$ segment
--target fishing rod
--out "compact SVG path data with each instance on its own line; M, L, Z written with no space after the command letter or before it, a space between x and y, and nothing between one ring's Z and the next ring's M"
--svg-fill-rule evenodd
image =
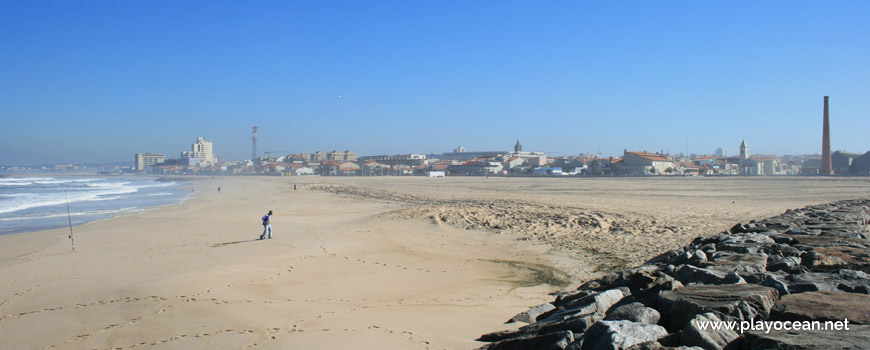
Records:
M72 225L71 220L71 215L67 193L66 188L64 188L64 192L68 214L69 230L70 228L69 238L71 239L72 249L73 253L75 251L75 247L74 240Z

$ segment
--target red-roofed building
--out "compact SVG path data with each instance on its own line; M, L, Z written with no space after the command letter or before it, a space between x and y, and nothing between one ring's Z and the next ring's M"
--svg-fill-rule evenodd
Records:
M616 172L623 175L656 175L672 173L675 169L675 162L667 155L655 153L650 153L645 151L639 152L630 152L625 150L622 164L618 166Z

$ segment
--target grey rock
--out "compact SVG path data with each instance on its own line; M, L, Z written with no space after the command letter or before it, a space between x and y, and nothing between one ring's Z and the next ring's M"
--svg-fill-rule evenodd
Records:
M841 321L848 318L850 324L870 324L870 295L837 291L823 291L819 292L808 292L783 296L780 300L772 309L770 315L770 320L793 321Z
M680 345L691 346L695 346L707 349L723 349L738 338L739 334L735 331L728 329L714 329L710 326L712 322L720 322L723 320L713 313L706 313L695 316L683 329Z
M498 331L481 335L476 341L487 342L493 342L500 341L506 339L524 336L528 334L521 332L509 330L504 330L502 331Z
M603 349L608 350L625 349L635 345L646 342L655 341L669 334L663 327L656 325L645 324L622 320L620 321L601 321L592 326L583 336L582 350Z
M625 350L705 350L700 347L692 347L682 346L672 347L663 345L659 342L654 341L652 342L646 342L637 344Z
M603 314L599 313L593 313L593 314L570 317L560 320L551 320L534 324L521 328L524 331L534 331L535 334L542 334L563 331L571 331L576 334L581 334L589 329L595 323L603 319Z
M735 271L733 271L727 275L720 281L716 284L746 284L746 281Z
M726 273L736 271L742 275L763 274L766 270L768 257L765 253L741 254L727 253L717 252L712 260L711 265L707 267L708 269L722 271Z
M800 257L805 252L801 250L793 247L789 245L779 245L779 250L782 256L789 257Z
M721 315L731 315L743 301L753 310L758 319L766 319L771 309L778 299L778 292L772 288L752 284L712 285L691 285L672 291L661 291L656 309L662 314L662 323L671 330L680 330L696 315L709 312L715 312Z
M490 344L486 349L489 350L521 350L530 349L553 350L558 350L565 349L570 343L574 342L574 336L572 332L568 331L559 332L541 335L524 337L509 339Z
M583 284L581 287L574 291L562 294L561 293L553 303L557 307L568 304L572 302L598 293L596 290L592 290L600 286L600 281L594 280Z
M773 288L777 290L780 295L785 295L790 294L787 283L783 281L784 276L779 276L774 274L768 273L765 278L760 284L760 285Z
M667 261L671 259L681 253L680 251L676 250L670 250L655 257L646 261L643 265L660 264L664 263Z
M827 258L816 264L821 266L810 266L811 270L830 270L829 266L834 266L840 268L870 272L870 248L851 246L835 246L831 247L817 247L813 248L813 252Z
M728 274L725 272L716 270L701 268L689 265L684 265L675 272L674 278L685 284L695 283L710 284L716 283L723 279Z
M687 263L694 266L702 266L708 261L707 256L705 252L701 250L695 250L692 255L692 257L688 259Z
M590 326L603 319L603 314L599 313L594 313L583 315L570 315L560 318L551 318L521 327L517 330L509 331L502 331L485 334L478 338L477 341L490 342L494 342L511 339L526 338L565 331L570 331L574 334L581 334L587 330Z
M526 311L518 314L505 323L523 322L529 324L536 322L537 317L542 314L551 310L555 309L555 306L550 303L546 303L533 307Z
M756 350L766 349L785 350L811 350L836 349L851 350L866 349L870 343L870 325L849 325L849 331L813 330L789 331L779 331L773 330L768 333L764 331L751 331L747 332L741 345L741 349Z
M804 228L803 229L799 228L795 228L797 229L792 229L785 232L785 234L792 235L814 236L818 236L821 232L821 230L813 229L812 230Z
M675 282L674 278L660 271L651 272L649 271L640 271L642 272L635 273L630 276L626 284L632 294L640 292L656 291L666 289L674 289L670 286Z
M775 243L780 244L788 244L792 242L793 238L787 235L779 234L775 234L777 235L770 235L769 237L774 240Z
M801 256L802 261L802 265L806 266L812 270L816 268L824 267L829 266L843 266L847 264L843 259L833 256L826 255L821 253L817 251L810 251Z
M674 265L681 265L686 263L693 257L693 253L688 251L687 252L683 252L679 254L668 260L667 259L667 264Z
M859 239L838 237L836 236L822 235L824 236L795 236L795 240L790 246L800 249L809 251L815 248L846 247L850 247L862 249L867 249L870 244L866 239Z
M626 349L627 350L664 350L665 348L659 342L655 341L649 341L651 342L646 342L634 345Z
M789 256L781 258L769 263L767 267L767 271L788 271L792 269L792 267L797 266L801 264L801 258L796 256Z
M562 305L558 308L543 314L537 318L542 321L551 320L560 320L572 317L597 313L603 314L612 306L624 297L630 294L627 288L622 289L613 289L601 292L579 299L575 300L568 304Z
M655 280L657 276L662 276L662 267L655 265L646 265L625 270L605 276L601 278L601 286L598 290L612 289L625 287L631 290L636 290L642 287L637 285L637 283L641 283L644 279ZM640 277L644 277L645 278L637 279Z
M752 254L757 253L759 248L764 247L768 247L776 244L775 241L766 235L755 233L741 233L743 234L732 235L717 244L717 251L729 251L744 254Z
M841 269L830 273L811 272L786 276L784 282L787 284L789 293L796 293L816 291L841 291L855 293L870 294L870 275L860 271Z
M759 232L764 232L768 229L755 223L750 223L748 224L737 224L729 230L732 234L739 234Z
M745 300L741 300L737 305L731 312L729 315L739 320L753 320L759 318L759 310L757 309L750 303Z
M657 324L661 316L657 310L647 307L638 302L632 303L620 306L612 310L604 320L624 320L641 323L652 324Z
M698 249L705 252L706 254L710 254L716 251L716 247L714 243L708 243L700 246Z

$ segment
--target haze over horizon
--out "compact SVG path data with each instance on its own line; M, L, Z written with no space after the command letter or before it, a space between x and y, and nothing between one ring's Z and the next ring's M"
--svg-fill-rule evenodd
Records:
M821 152L822 96L830 96L832 149L867 153L870 103L870 1L815 2L811 1L715 3L694 1L593 3L567 1L541 2L454 2L350 1L289 3L274 1L250 3L210 2L53 2L5 2L0 5L0 150L0 165L132 161L133 153L162 153L174 159L200 136L214 143L215 153L225 161L250 158L252 125L260 125L258 150L285 153L349 150L362 155L447 152L461 145L468 150L509 150L518 138L526 150L565 155L600 151L604 155L620 155L623 149L684 153L709 154L721 147L736 156L739 142L745 138L752 154L813 154Z

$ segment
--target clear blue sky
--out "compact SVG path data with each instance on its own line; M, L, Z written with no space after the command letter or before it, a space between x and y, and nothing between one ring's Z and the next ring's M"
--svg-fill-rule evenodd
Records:
M711 153L720 146L733 155L743 137L753 153L780 154L820 153L823 95L831 96L832 148L864 153L870 149L870 1L273 1L63 1L0 1L0 165L64 162L132 161L133 153L156 152L177 158L199 135L214 142L215 152L227 160L249 159L251 125L260 125L259 151L301 152L349 150L362 154L445 152L463 144L468 150L508 150L519 138L526 149L565 155L600 151L606 155L620 155L623 149L680 152L688 145L690 153Z

